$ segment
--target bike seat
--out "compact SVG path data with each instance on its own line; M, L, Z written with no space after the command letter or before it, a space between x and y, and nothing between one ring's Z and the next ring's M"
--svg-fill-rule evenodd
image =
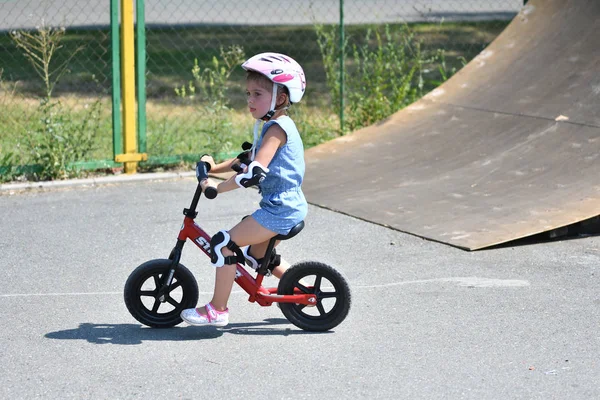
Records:
M291 238L297 235L304 227L304 221L302 221L296 225L286 234L280 234L274 237L274 239L279 240L286 240Z

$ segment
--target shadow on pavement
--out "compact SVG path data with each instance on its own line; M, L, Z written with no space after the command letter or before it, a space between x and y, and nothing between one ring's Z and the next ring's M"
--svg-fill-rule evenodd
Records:
M226 333L245 335L280 335L285 336L299 334L314 334L320 332L309 332L294 328L278 328L277 325L289 325L288 320L281 318L272 318L256 323L234 323L222 328L208 326L204 327L187 326L162 329L146 327L138 324L103 324L81 323L78 328L70 329L47 333L45 337L50 339L67 340L85 340L90 343L101 344L108 344L133 345L140 344L144 341L154 340L167 341L178 341L210 339L215 339Z

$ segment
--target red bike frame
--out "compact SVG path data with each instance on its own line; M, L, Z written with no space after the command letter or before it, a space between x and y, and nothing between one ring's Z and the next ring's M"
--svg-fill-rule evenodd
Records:
M259 274L254 279L247 270L239 262L236 266L236 275L235 282L245 291L249 294L249 301L258 303L262 306L270 306L273 302L302 304L309 306L316 305L317 299L315 294L306 294L296 287L293 294L287 295L277 295L277 288L266 288L261 285L265 275ZM194 219L186 216L178 237L180 241L185 242L188 238L208 256L210 257L210 243L211 237L199 226L195 223Z

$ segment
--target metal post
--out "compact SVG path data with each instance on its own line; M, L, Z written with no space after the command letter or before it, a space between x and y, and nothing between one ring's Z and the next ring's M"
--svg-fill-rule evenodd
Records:
M137 153L138 143L138 135L136 130L135 87L136 82L134 34L134 14L133 5L135 0L121 0L120 6L121 14L120 36L117 28L118 18L119 0L111 0L111 13L113 36L113 126L117 126L120 122L121 115L123 130L122 135L117 136L120 132L120 125L118 130L114 128L114 161L124 164L125 173L131 174L137 172L137 162L147 160L147 153ZM120 86L121 92L122 114L118 113L121 108L116 93ZM142 95L143 105L145 109L145 78L142 86L144 91ZM120 61L120 79L116 79L118 75ZM143 47L145 59L145 35ZM145 126L145 112L143 117Z
M145 0L136 0L136 57L137 70L136 71L138 111L138 145L140 153L146 153L146 82L145 78L146 56L146 43L145 20Z
M121 118L120 88L121 84L120 67L120 55L119 48L120 44L119 33L119 0L110 0L110 7L111 40L112 60L112 120L113 142L113 160L117 155L122 153Z
M345 78L344 74L345 70L345 40L344 17L344 0L340 0L340 95L339 103L340 109L340 130L343 135L344 131L344 92Z
M133 0L122 0L121 5L121 28L122 72L121 70L122 80L123 124L124 133L123 137L125 157L121 158L125 165L125 173L131 174L137 172L137 164L134 160L128 159L129 155L137 153L135 114L135 73L134 50L134 39Z

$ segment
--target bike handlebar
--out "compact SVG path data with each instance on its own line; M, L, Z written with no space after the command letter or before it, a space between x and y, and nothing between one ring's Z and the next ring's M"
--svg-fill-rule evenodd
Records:
M253 144L245 141L242 145L243 152L239 154L236 158L239 163L235 163L231 165L231 169L235 171L238 174L244 172L244 168L250 164L252 160L250 158L250 151L252 148Z
M196 164L196 176L199 183L201 187L203 192L208 199L213 199L217 196L218 192L216 185L213 181L209 179L208 174L211 168L210 164L206 162L201 161Z
M215 184L209 179L207 179L200 183L200 185L201 185L206 198L211 199L213 199L217 197L218 191Z

